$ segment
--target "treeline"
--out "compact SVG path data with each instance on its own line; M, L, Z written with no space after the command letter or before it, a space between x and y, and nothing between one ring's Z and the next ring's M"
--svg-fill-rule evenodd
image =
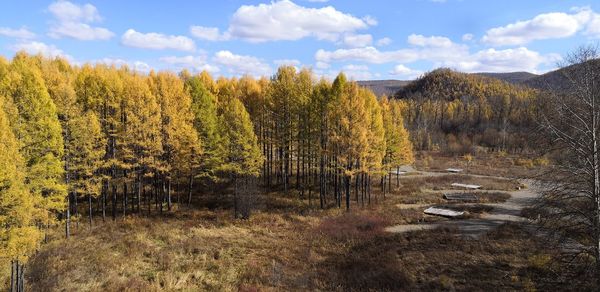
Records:
M458 154L473 152L475 146L487 147L496 151L519 152L530 150L532 145L530 138L532 129L537 126L536 121L539 116L538 91L523 86L513 85L496 79L475 75L456 72L449 69L437 69L423 76L405 87L396 94L397 98L401 99L405 109L404 114L416 149L425 150L437 149Z
M72 66L64 59L50 59L18 53L10 62L0 58L0 181L1 265L6 268L10 259L25 260L40 244L48 227L60 221L64 223L66 236L70 234L71 216L86 216L91 226L95 216L101 218L165 212L183 204L190 204L201 195L198 190L218 192L217 183L232 185L236 217L246 218L251 214L247 199L258 190L291 192L321 208L340 206L345 195L345 208L350 208L351 198L358 203L370 202L372 181L377 177L384 192L388 189L392 170L413 161L412 147L404 127L402 103L385 99L377 100L373 94L340 74L333 83L315 79L310 70L297 71L294 67L281 67L271 79L235 78L214 80L206 71L194 76L185 70L178 75L168 72L141 74L128 69L101 65Z

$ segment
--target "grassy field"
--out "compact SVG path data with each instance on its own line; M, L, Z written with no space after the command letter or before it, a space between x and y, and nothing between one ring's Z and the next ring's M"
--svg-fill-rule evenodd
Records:
M426 215L418 208L398 208L403 204L444 204L441 195L427 190L454 180L457 176L443 176L432 179L402 178L402 184L383 199L380 194L373 198L373 204L362 208L356 207L349 213L335 208L322 211L310 206L307 198L300 200L294 191L287 196L276 192L267 194L257 200L257 209L248 220L235 220L228 204L229 198L216 194L203 197L202 204L209 207L180 210L175 214L146 217L131 216L103 223L97 220L93 229L81 222L70 239L61 238L62 228L53 229L51 239L28 264L27 284L30 291L299 291L315 290L328 291L502 290L557 290L578 288L587 289L585 281L563 284L566 275L552 258L554 254L542 241L518 225L506 225L477 239L458 236L456 230L442 229L395 234L385 232L384 228L391 225L424 222L433 222L447 219ZM507 199L505 193L478 193L483 202L500 202ZM502 189L515 188L514 180L477 180ZM472 213L487 212L485 206L477 204L468 205L452 204L447 207L467 210ZM476 182L460 175L468 183Z
M505 177L508 178L521 178L534 177L539 174L542 169L547 166L548 161L542 157L532 157L512 155L503 153L479 153L475 155L470 163L463 156L453 155L449 155L438 152L428 151L419 152L415 165L419 170L436 171L444 171L448 168L461 168L465 173L470 174Z
M319 289L328 291L369 290L529 290L533 288L557 287L552 277L558 271L551 261L551 251L544 250L542 243L516 225L505 226L477 240L457 236L455 231L446 229L398 234L385 233L382 229L393 221L383 216L364 211L347 214L319 214L324 217L258 213L247 221L231 221L228 213L193 211L180 218L132 218L104 224L90 231L83 230L69 240L56 240L46 246L31 262L28 277L29 288L33 291L166 291L189 290L227 291L298 291Z

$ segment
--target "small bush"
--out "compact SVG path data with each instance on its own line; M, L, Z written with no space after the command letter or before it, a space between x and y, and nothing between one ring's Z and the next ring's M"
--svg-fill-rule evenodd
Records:
M552 260L550 256L546 254L539 254L537 255L533 255L528 258L528 260L529 266L535 269L542 270L542 271L548 269L549 266Z
M540 166L548 166L550 163L549 159L548 159L545 157L539 157L533 161L535 165Z
M317 230L323 234L336 240L344 240L348 241L366 239L383 234L385 225L386 226L390 224L381 217L369 215L346 214L338 217L324 219L318 227Z
M528 168L532 168L536 165L534 165L534 161L531 159L527 159L519 158L515 160L515 165Z

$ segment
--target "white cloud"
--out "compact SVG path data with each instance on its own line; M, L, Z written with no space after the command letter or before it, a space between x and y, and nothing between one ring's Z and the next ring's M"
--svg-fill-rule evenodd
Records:
M314 56L317 61L330 63L336 61L361 61L369 63L380 64L393 62L408 63L425 59L436 61L441 61L458 56L463 56L468 54L468 46L452 43L448 38L435 36L427 37L414 34L408 37L408 42L414 46L413 48L402 49L393 51L380 51L376 48L371 46L360 48L344 49L340 49L333 51L318 50Z
M113 37L114 33L105 28L99 27L93 27L89 25L84 23L70 22L64 22L57 26L52 26L50 29L49 36L55 38L68 37L80 40L107 40Z
M353 80L366 80L373 79L374 75L370 72L368 66L364 65L358 65L350 64L343 67L342 70L347 77ZM330 72L329 75L333 75L336 73L334 72Z
M467 33L463 35L461 39L464 41L469 41L473 40L474 36L474 35L470 33Z
M48 58L54 58L59 57L64 58L70 61L70 62L74 62L74 58L71 56L65 53L60 49L53 45L48 45L41 42L32 41L30 42L19 43L11 46L11 49L15 51L24 51L29 54L34 55L40 54Z
M375 64L394 63L400 63L404 64L420 61L430 62L436 67L442 66L454 68L461 71L472 72L510 72L519 71L540 72L540 67L550 65L558 60L559 56L555 54L541 54L523 47L512 49L500 50L490 49L471 53L468 46L454 43L444 37L426 37L413 34L408 40L414 47L390 51L381 51L373 47L346 49L340 49L333 51L318 50L315 55L316 61L326 63L356 61ZM395 68L396 73L408 72L402 67Z
M97 10L93 5L89 4L81 5L77 5L70 2L66 1L59 0L51 4L48 9L56 18L62 21L83 21L90 22L99 21L102 19Z
M585 32L588 35L595 38L600 38L600 14L594 14L589 23Z
M330 68L330 64L329 64L325 62L317 61L315 65L316 68L319 69L326 69Z
M191 26L190 29L190 33L195 37L199 39L201 39L209 41L215 41L228 40L230 35L226 34L221 34L218 28L212 27L195 26Z
M213 59L214 62L227 68L229 72L235 75L244 75L263 76L267 76L272 74L272 69L269 65L264 63L259 59L255 57L251 56L237 55L229 51L224 50L216 53Z
M114 33L107 29L102 27L94 27L89 24L101 21L102 19L96 7L90 4L80 5L74 4L68 1L60 0L51 4L48 9L55 19L50 27L48 35L53 38L58 38L67 37L82 40L107 40L113 37Z
M435 36L426 37L422 35L411 34L408 38L408 43L415 46L424 47L450 47L454 45L451 40L445 37Z
M424 73L421 71L412 69L402 64L397 64L389 73L390 75L399 76L404 77L402 78L414 79Z
M298 60L294 59L279 59L281 60L277 60L273 61L273 63L279 66L285 66L283 65L292 66L300 66L301 64L302 63Z
M369 15L366 16L361 19L363 20L370 26L376 26L378 23L377 19Z
M6 27L0 27L0 35L19 39L30 39L35 38L35 34L24 27L22 27L18 29L13 29Z
M596 14L589 8L578 8L571 14L559 12L540 14L529 20L520 21L500 27L493 28L488 30L482 39L482 41L491 45L499 46L510 45L522 45L537 40L564 38L572 36L587 26L589 31L592 26L589 25Z
M151 69L150 65L144 62L140 61L128 61L123 59L117 58L101 58L103 59L93 60L87 63L93 63L110 65L111 66L122 67L126 66L138 72L148 73Z
M122 36L121 41L123 45L131 47L150 49L158 50L171 49L183 51L195 51L195 44L193 40L187 37L183 36L166 35L158 33L141 33L129 28Z
M362 19L339 11L331 6L320 8L309 8L298 5L288 0L281 0L269 4L243 5L232 16L228 30L223 35L228 37L242 39L252 42L260 42L284 40L297 40L308 37L314 37L322 40L337 41L344 33L352 33L358 30L367 28L376 24L376 20L368 16Z
M392 43L392 39L388 38L389 37L385 37L380 39L377 41L377 46L386 46Z
M356 48L357 47L363 47L371 45L371 44L373 40L372 36L369 34L347 34L343 36L342 42L345 46L350 47Z
M186 69L190 69L196 72L206 71L211 72L219 72L220 69L216 66L207 64L207 59L205 55L195 56L190 55L188 56L179 57L175 56L171 56L163 57L159 59L162 62L175 66L179 70Z
M361 61L378 64L392 62L396 60L408 62L416 60L417 56L412 52L408 50L400 50L396 51L382 52L373 47L363 47L365 48L340 49L333 51L318 50L315 55L315 59L320 62L328 63L338 61L349 61L347 60Z
M451 60L443 63L444 66L451 67L464 72L506 72L525 71L535 73L542 73L539 69L539 65L552 65L560 60L560 55L554 54L543 55L537 52L528 49L523 47L512 49L498 50L491 48L486 50L482 50L466 57L462 60Z

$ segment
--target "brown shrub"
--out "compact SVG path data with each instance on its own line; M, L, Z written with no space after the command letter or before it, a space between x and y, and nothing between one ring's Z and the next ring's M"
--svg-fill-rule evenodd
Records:
M321 223L317 228L317 231L326 236L336 240L352 241L353 240L361 240L371 238L383 234L383 230L385 226L389 225L388 221L380 217L373 215L363 215L351 213L350 214L346 214L336 217L323 219Z

